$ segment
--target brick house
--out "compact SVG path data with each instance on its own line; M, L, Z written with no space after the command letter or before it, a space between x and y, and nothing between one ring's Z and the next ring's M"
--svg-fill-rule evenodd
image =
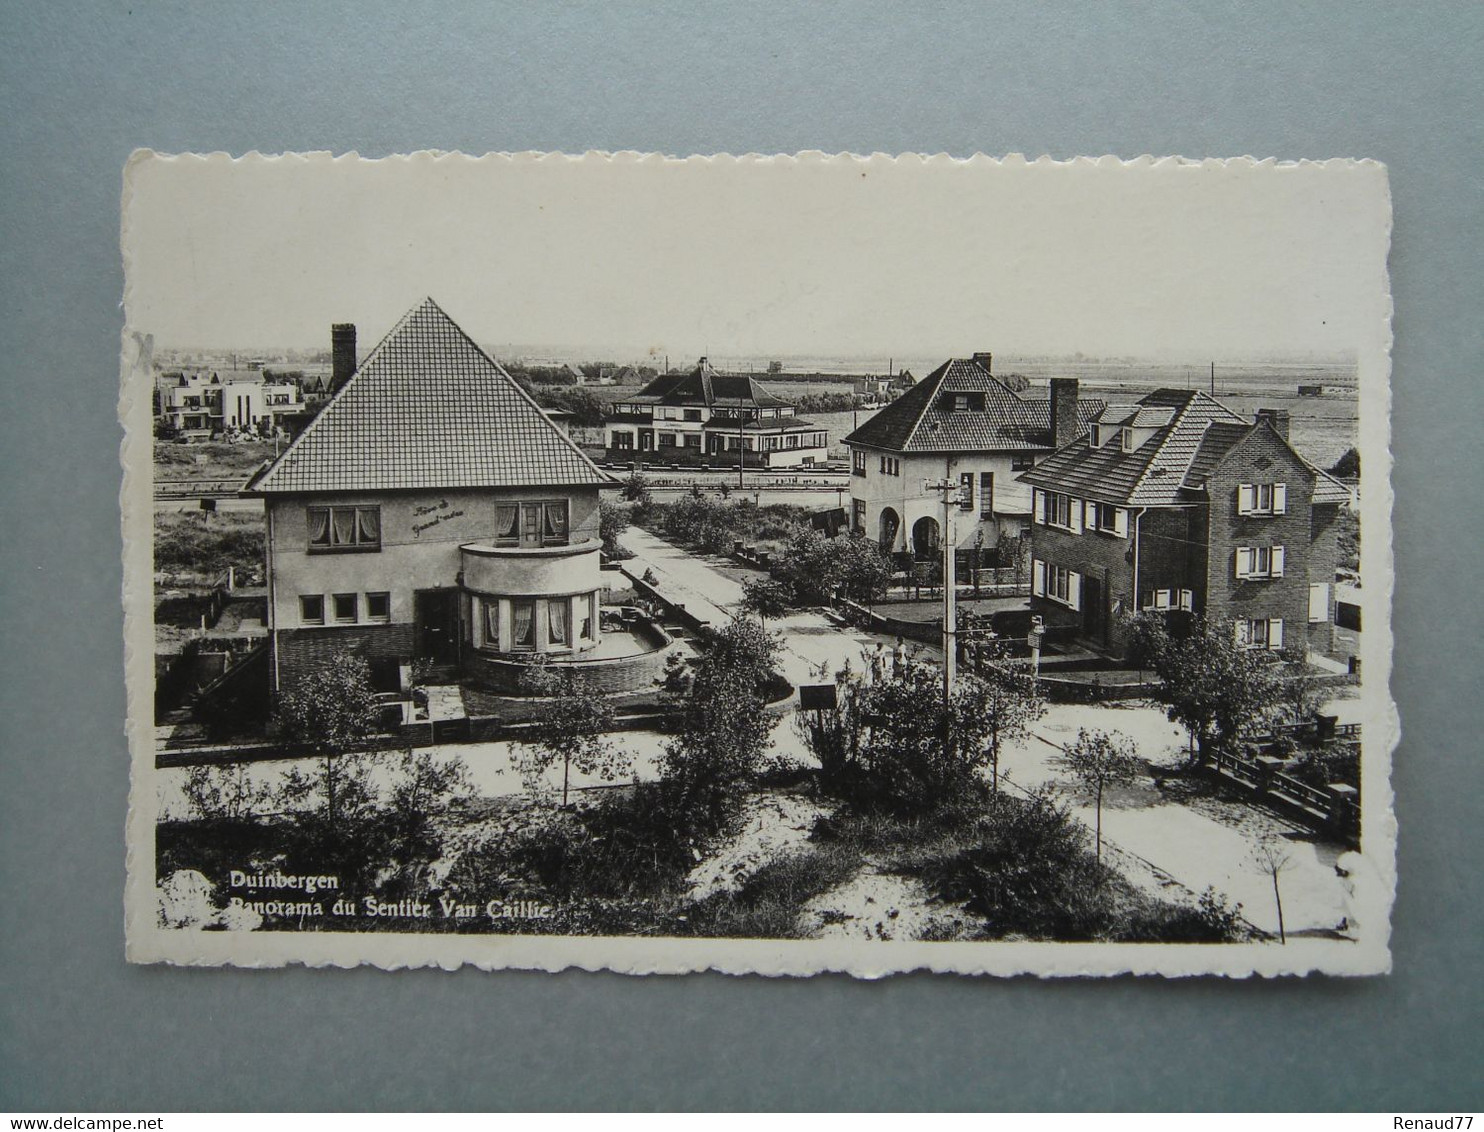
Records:
M1019 477L1033 492L1032 603L1051 623L1067 626L1091 646L1118 655L1124 651L1129 617L1147 610L1233 620L1239 640L1253 648L1302 647L1328 653L1333 647L1334 589L1339 510L1354 504L1348 487L1301 458L1288 443L1289 413L1265 408L1249 421L1200 391L1160 389L1129 406L1104 409L1083 434Z
M923 486L946 477L961 484L959 512L954 525L956 547L993 549L1005 538L1017 540L1029 531L1032 492L1015 477L1080 432L1105 407L1101 401L1079 400L1076 380L1054 379L1048 397L1018 394L992 375L992 357L984 352L971 358L951 359L912 386L844 439L851 454L851 529L877 540L884 552L912 552L921 558L938 554L941 541L942 495Z
M795 406L772 393L751 375L718 373L703 356L689 372L659 375L633 395L615 402L605 429L605 449L608 460L697 465L705 463L723 467L789 468L824 463L828 454L828 432L825 428L796 416Z
M395 687L414 657L470 675L481 661L575 661L597 647L601 639L599 489L610 482L499 365L484 354L430 298L403 317L359 367L344 365L332 397L281 455L251 480L246 492L264 499L272 685L275 690L345 646L370 658L379 684ZM353 330L341 326L336 339L353 343Z

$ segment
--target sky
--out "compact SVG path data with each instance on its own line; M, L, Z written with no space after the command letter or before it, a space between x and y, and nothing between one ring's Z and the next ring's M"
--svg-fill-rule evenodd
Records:
M802 158L468 157L427 154L373 161L323 155L241 159L137 155L125 172L126 323L162 348L327 347L331 322L355 322L366 349L427 294L482 343L582 344L621 357L947 357L974 352L1196 359L1349 357L1384 343L1390 206L1384 168L1370 164L1071 163L909 158Z

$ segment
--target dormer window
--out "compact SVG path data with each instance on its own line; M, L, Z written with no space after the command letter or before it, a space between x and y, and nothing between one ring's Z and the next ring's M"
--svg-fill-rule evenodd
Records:
M1134 451L1137 446L1135 439L1135 431L1130 427L1125 426L1121 430L1121 443L1123 451L1128 452Z

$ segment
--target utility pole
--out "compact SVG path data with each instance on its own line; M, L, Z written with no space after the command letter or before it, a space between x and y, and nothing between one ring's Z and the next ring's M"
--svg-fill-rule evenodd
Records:
M1215 370L1214 359L1210 364L1210 396L1214 398L1216 394L1215 377Z
M952 528L951 509L961 502L961 485L947 476L940 480L924 482L926 491L940 492L943 508L942 552L943 612L942 645L944 653L944 668L943 693L945 709L949 704L956 673L956 609L955 548Z

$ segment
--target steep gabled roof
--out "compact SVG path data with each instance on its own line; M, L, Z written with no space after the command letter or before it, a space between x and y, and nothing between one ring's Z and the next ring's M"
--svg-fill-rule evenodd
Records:
M1011 451L1051 448L1051 428L1049 400L1027 397L1012 391L974 359L950 359L918 382L845 438L847 444L906 453ZM1084 427L1105 409L1104 401L1078 398L1078 427ZM955 393L976 394L975 406L967 409L944 407L944 396Z
M1180 502L1188 472L1201 449L1209 428L1213 423L1234 424L1248 430L1252 423L1201 391L1159 389L1140 399L1138 416L1149 422L1163 417L1164 413L1146 415L1142 410L1170 410L1168 422L1154 429L1148 439L1133 452L1125 452L1117 440L1093 449L1084 436L1068 444L1019 477L1024 483L1099 501L1136 506L1158 506Z
M428 488L602 485L611 482L542 411L501 366L492 361L429 297L405 315L283 454L247 486L251 493L344 492Z
M1110 415L1103 423L1131 423L1144 428L1156 421L1164 421L1138 449L1126 453L1116 439L1093 449L1082 436L1018 477L1021 483L1104 502L1136 506L1160 506L1192 501L1204 488L1212 472L1240 441L1264 424L1247 419L1201 391L1160 389L1142 398L1136 407ZM1350 503L1352 498L1346 486L1293 453L1316 478L1314 502Z

